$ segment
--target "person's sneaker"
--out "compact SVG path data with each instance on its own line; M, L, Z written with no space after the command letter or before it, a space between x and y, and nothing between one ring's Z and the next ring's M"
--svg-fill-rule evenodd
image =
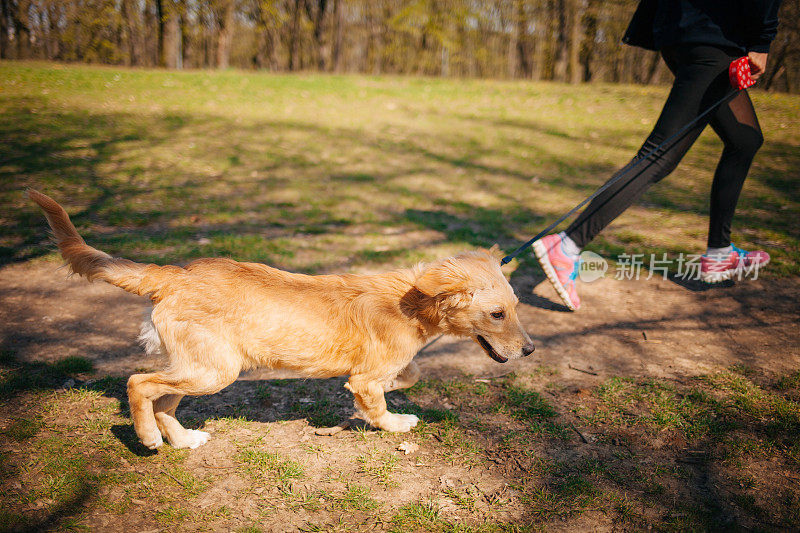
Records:
M571 310L576 311L580 306L580 302L575 285L579 272L580 258L567 254L563 249L563 244L561 236L557 234L551 234L533 243L533 250L540 263L545 274L566 306Z
M732 250L728 255L723 257L702 255L701 260L701 280L707 283L715 283L731 279L734 276L742 272L756 271L767 264L770 260L770 256L765 251L756 251L748 252L732 245Z

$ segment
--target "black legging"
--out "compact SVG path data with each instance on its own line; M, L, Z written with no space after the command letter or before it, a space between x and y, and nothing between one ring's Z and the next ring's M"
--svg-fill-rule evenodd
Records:
M565 231L581 249L591 241L596 235L640 197L650 185L659 181L672 172L706 126L709 123L725 145L715 173L711 189L708 247L724 248L730 244L731 224L738 198L753 158L764 141L753 106L746 91L740 91L737 95L689 131L659 157L651 156L651 162L643 162L630 169L628 165L619 172L629 174L592 201ZM634 159L639 159L732 91L728 78L728 66L735 57L719 47L700 45L682 45L662 50L662 56L675 77L673 86L656 125Z

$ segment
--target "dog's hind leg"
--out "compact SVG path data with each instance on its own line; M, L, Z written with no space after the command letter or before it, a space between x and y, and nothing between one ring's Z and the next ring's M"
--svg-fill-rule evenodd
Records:
M204 432L184 429L173 415L180 399L185 395L195 396L213 394L232 383L238 376L239 368L229 364L229 368L194 367L180 372L141 374L135 374L128 380L128 394L131 414L136 432L143 445L153 450L163 444L162 431L173 446L195 448L207 441L208 435ZM226 361L230 363L232 359L221 358L216 361Z
M386 383L383 391L388 392L400 389L405 389L411 387L419 380L421 372L416 362L412 361L401 371L401 373L392 380Z
M348 383L344 386L354 394L356 407L365 419L374 426L387 431L396 432L406 432L418 424L418 419L415 415L391 413L387 411L384 395L384 387L380 381L361 376L351 376Z
M174 394L168 394L159 398L153 402L154 413L157 425L162 435L170 444L173 448L189 448L194 449L207 442L209 438L209 434L205 431L186 429L176 420L175 411L178 404L184 395Z
M154 450L163 444L163 439L158 427L154 413L154 402L169 392L176 393L180 392L175 387L170 391L165 390L168 386L166 376L156 373L151 374L134 374L129 378L127 386L128 396L131 415L136 433L143 445Z

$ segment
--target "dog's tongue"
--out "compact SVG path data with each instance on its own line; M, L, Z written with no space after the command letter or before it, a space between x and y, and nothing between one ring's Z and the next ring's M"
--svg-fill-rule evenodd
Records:
M490 353L490 357L496 361L500 363L505 363L509 360L507 358L503 357L498 354L493 350Z
M508 361L508 359L498 354L487 340L483 336L477 335L477 340L479 344L487 353L492 359L500 363L504 363Z

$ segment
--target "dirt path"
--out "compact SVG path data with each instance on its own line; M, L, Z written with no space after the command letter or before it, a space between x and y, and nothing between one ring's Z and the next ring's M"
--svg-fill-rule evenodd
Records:
M82 523L100 530L220 529L233 530L254 526L270 531L292 531L301 527L414 530L440 519L480 524L482 519L511 524L525 516L530 504L515 491L542 457L579 469L588 460L614 461L618 446L570 433L556 449L545 442L529 442L529 448L502 455L504 434L514 434L515 423L491 414L472 418L465 435L477 442L493 442L482 452L461 442L446 425L410 435L349 431L332 438L314 436L311 418L346 414L350 400L337 379L308 386L299 381L286 390L280 382L258 381L281 376L265 371L250 374L212 398L186 399L177 413L191 425L213 433L210 443L182 456L168 450L152 457L137 448L125 412L107 415L108 443L87 452L99 463L113 465L114 476L131 476L135 484L104 486L95 497L102 503L81 514ZM583 308L577 313L564 312L548 284L518 273L512 279L521 301L520 316L538 347L533 357L506 365L495 364L473 343L444 337L417 357L427 379L447 381L470 375L486 382L511 372L533 376L542 365L551 370L556 391L549 400L563 417L568 403L611 376L683 380L737 365L770 375L800 369L800 308L795 299L800 290L798 280L757 280L705 291L694 291L668 280L619 281L607 279L582 286ZM135 339L147 302L108 285L66 277L52 262L11 265L0 270L0 332L3 350L23 362L54 362L73 355L92 360L98 377L107 375L125 377L136 370L160 368L164 361L144 356ZM555 519L543 518L551 530L611 530L619 520L567 496L564 505L584 506L583 512L553 509ZM669 499L710 499L711 487L725 483L694 464L685 486L667 487ZM429 402L434 414L440 405L469 417L471 396L432 388ZM303 466L303 479L280 479L288 470L269 457L269 452L296 459ZM47 411L56 427L61 419L86 422L77 397L71 404L72 414ZM0 411L0 423L7 429L26 407L20 404ZM641 441L650 460L659 461L661 438ZM121 442L133 452L128 459L101 455ZM405 439L422 444L420 451L407 457L396 450ZM436 496L438 509L428 518L425 508L405 506ZM388 524L372 506L406 513ZM5 441L0 452L15 455L25 451L21 444ZM96 418L106 399L89 398L87 410ZM52 502L45 497L24 508L32 516ZM388 403L399 410L408 407L408 400L394 392ZM329 413L303 409L330 397ZM735 516L734 510L714 501L715 516ZM261 468L273 468L281 483L262 477ZM159 476L174 485L175 495L154 481ZM18 486L33 483L22 466ZM124 397L122 384L106 397ZM645 518L656 511L643 507L635 512ZM368 486L369 499L358 491ZM670 515L660 508L657 519Z

